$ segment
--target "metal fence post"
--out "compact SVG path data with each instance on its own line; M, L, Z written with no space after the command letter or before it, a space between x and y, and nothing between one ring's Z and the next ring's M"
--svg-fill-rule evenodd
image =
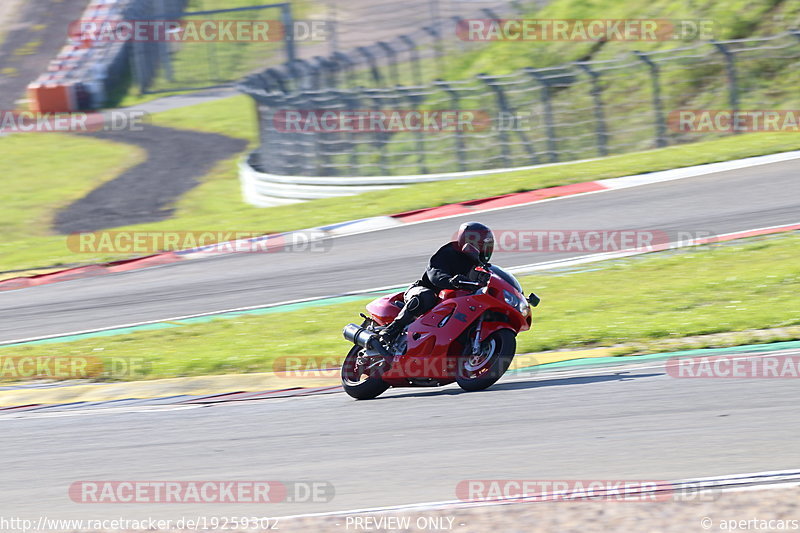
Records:
M373 133L373 138L374 142L378 147L378 165L382 175L390 175L391 173L387 164L387 156L386 151L387 141L389 137L389 133L385 131L378 131ZM370 89L359 87L361 93L372 101L372 105L371 109L376 110L381 110L381 100L378 89Z
M455 134L456 152L459 171L465 171L466 169L465 145L463 135L461 128L456 128ZM456 110L460 109L460 98L458 94L448 83L438 78L434 83L434 85L440 87L449 95L453 109Z
M275 82L281 93L288 93L288 85L285 80L283 75L278 69L270 68L265 71L265 74L269 75Z
M602 90L599 83L600 74L590 68L588 64L577 62L575 64L590 76L591 84L591 92L593 103L596 126L596 131L598 151L601 156L608 156L607 139L608 135L607 130L602 99Z
M296 58L296 54L294 38L294 22L292 13L291 4L287 2L281 5L281 18L284 29L284 40L286 47L286 53L287 61L292 63Z
M338 40L338 20L335 2L327 2L327 23L329 26L330 56L337 53L339 49Z
M165 76L169 82L174 82L174 76L171 59L170 48L170 44L165 38L164 42L157 43L159 48L160 56L160 60L164 67ZM162 20L166 20L170 17L167 12L167 8L164 0L160 0L158 7L158 13L155 18Z
M443 67L442 63L442 59L441 48L437 45L435 48L434 58L437 72L442 72ZM440 38L439 29L435 27L429 26L424 26L422 29L432 37L434 41L438 43Z
M341 80L342 81L341 86L345 86L348 84L346 82L351 78L350 73L351 73L353 61L349 56L341 52L337 52L332 56L334 61L337 66L337 71L340 71L342 73Z
M483 73L477 76L480 81L481 81L494 93L498 108L502 112L509 112L508 109L504 93L502 91L497 85L493 83L495 79ZM504 163L506 166L510 165L511 157L509 149L509 142L508 135L504 128L500 127L496 129Z
M287 161L290 157L285 152L285 144L277 141L282 133L275 128L274 115L276 109L286 108L286 99L282 93L272 95L260 103L267 112L260 113L262 118L261 129L262 137L267 139L262 145L259 151L259 160L264 169L269 172L284 173L288 172L288 166Z
M374 55L365 47L361 46L357 47L357 51L363 56L364 56L368 63L369 64L371 73L376 86L379 86L383 84L382 77L376 63Z
M735 63L735 56L723 42L711 41L711 43L724 57L726 65L728 88L729 104L731 108L731 112L734 113L739 110L739 100L737 75ZM733 134L739 133L734 127Z
M318 75L318 79L320 83L320 88L331 88L336 86L333 67L331 62L327 59L321 56L314 56L312 65L313 64L317 70Z
M142 95L146 93L148 85L148 81L145 72L145 60L142 56L142 52L141 48L143 44L135 41L130 44L131 63L134 76L139 89L139 94Z
M550 162L558 162L557 141L553 119L553 114L551 96L551 85L550 80L535 69L531 68L523 69L536 80L540 85L540 98L544 112L545 129L547 136L547 150L549 154Z
M383 50L387 57L390 76L393 80L395 85L400 85L400 80L396 63L396 52L389 44L384 41L380 41L376 44Z
M434 31L433 36L435 40L434 48L437 59L437 63L440 63L441 57L443 54L443 49L440 28L440 19L439 0L428 0L430 17L433 22L432 26Z
M319 176L329 176L336 173L331 170L330 158L328 148L331 144L340 134L335 132L330 133L323 131L315 132L314 139L314 157L316 161L316 169ZM332 95L329 91L321 92L309 96L307 100L309 104L309 109L318 109L322 108L314 99L318 99L324 102L330 101Z
M660 92L660 71L657 65L650 59L648 55L639 51L633 51L635 56L647 65L650 71L652 87L652 101L655 124L656 132L656 137L655 139L657 147L664 147L667 145L666 130Z
M416 43L407 35L404 34L397 37L406 45L410 60L410 66L414 80L416 85L421 85L422 81L419 62L419 56L417 52Z
M425 159L426 153L424 132L417 128L414 132L415 142L417 153L417 162L421 173L424 174L428 173L428 170ZM410 104L411 109L418 110L420 102L425 98L415 93L410 89L406 88L396 87L396 90L403 95Z
M537 164L540 162L534 144L522 130L516 127L516 118L517 120L516 110L509 104L504 91L500 85L496 83L496 78L484 76L483 80L490 88L494 92L500 111L511 118L511 122L514 126L512 130L520 138L522 146L533 164ZM498 134L502 134L505 141L510 148L511 144L502 121L498 119ZM511 150L504 150L504 159L506 152L511 158ZM486 79L491 79L491 82L487 82Z

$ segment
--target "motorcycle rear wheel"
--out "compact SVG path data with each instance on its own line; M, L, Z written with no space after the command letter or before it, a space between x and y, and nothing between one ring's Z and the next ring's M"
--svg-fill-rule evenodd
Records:
M341 372L342 385L346 393L352 397L359 400L372 399L378 396L388 389L389 385L380 378L382 371L378 368L373 369L364 374L363 369L359 368L358 359L364 350L363 348L354 345L348 353L342 365Z
M464 390L469 392L484 390L498 381L510 366L516 351L516 336L514 332L508 329L502 329L495 332L481 343L481 354L463 354L458 361L456 380L458 385Z

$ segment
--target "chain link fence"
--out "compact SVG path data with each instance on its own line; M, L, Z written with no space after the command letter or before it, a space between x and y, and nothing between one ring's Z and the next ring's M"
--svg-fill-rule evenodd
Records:
M294 21L290 2L264 2L260 0L249 0L252 5L226 9L198 10L187 0L146 0L140 2L131 14L132 19L140 21L182 21L184 31L187 26L203 29L205 24L213 31L240 23L266 21L274 27L280 25L281 32L271 32L269 41L251 40L228 41L224 37L198 40L161 39L131 40L131 57L133 77L140 93L191 90L229 85L247 74L272 62L278 63L295 60L295 46L291 32ZM277 34L283 35L279 40Z
M361 84L380 86L390 82L399 83L400 76L421 82L421 61L430 58L440 67L443 56L454 51L463 51L477 44L454 39L456 24L465 16L495 17L501 15L519 15L523 10L542 5L548 0L527 1L525 5L504 0L409 0L399 4L393 0L333 0L272 2L260 0L241 0L239 7L219 9L202 9L215 4L209 0L138 0L129 18L142 21L182 21L184 25L232 22L267 22L283 31L282 39L230 42L211 40L200 42L131 41L131 50L133 78L140 93L191 90L232 85L244 76L253 74L271 82L305 89L313 88L321 76L327 76L330 83L354 86ZM315 26L314 38L309 38L309 27ZM330 76L337 70L342 72L341 76ZM407 64L410 72L400 71Z
M788 32L770 37L712 42L648 53L636 52L610 60L578 62L543 69L529 68L504 76L481 76L465 80L404 85L390 83L406 78L392 75L388 64L379 78L388 82L384 87L342 87L334 83L318 83L302 89L309 78L299 72L292 87L275 82L269 75L246 78L239 88L255 100L262 142L250 160L257 170L275 174L310 176L360 176L421 174L522 166L589 158L703 140L730 134L725 131L698 131L679 128L680 110L718 110L763 109L797 96L797 83L775 83L796 73L800 64L800 32ZM327 111L343 114L377 109L383 114L459 110L480 118L464 128L365 128L325 128L306 120ZM287 126L287 112L305 119Z
M342 12L343 2L333 2L326 19L328 32L325 46L299 48L298 57L292 61L253 73L245 78L245 84L282 92L316 90L327 88L368 87L382 87L403 82L419 85L435 78L435 73L443 70L448 54L459 54L481 47L482 43L457 38L458 29L467 17L482 17L492 19L502 17L516 17L546 4L547 0L512 2L505 0L473 0L455 3L450 0L410 0L406 3L378 2L348 15Z

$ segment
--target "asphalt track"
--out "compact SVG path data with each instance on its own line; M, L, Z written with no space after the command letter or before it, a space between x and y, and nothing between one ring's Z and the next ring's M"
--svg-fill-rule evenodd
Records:
M456 499L455 486L464 479L547 479L666 480L800 467L798 391L796 379L676 379L665 374L663 363L641 362L623 366L552 371L506 378L486 392L462 393L459 388L391 390L372 402L356 402L343 394L181 407L48 411L0 415L2 438L0 497L5 515L31 518L130 519L226 516L278 516ZM468 216L335 239L327 253L226 256L94 279L78 280L0 294L2 338L15 338L361 289L403 282L417 275L424 260ZM800 163L790 162L489 212L478 217L497 228L606 229L639 228L723 233L796 222L800 198L797 176ZM87 504L71 502L67 490L79 480L301 480L333 483L336 497L326 502L259 505ZM557 259L566 254L500 254L496 262L510 266Z
M464 393L454 386L441 389L395 389L372 401L356 402L342 393L302 398L242 402L181 410L108 412L104 410L0 415L2 440L0 496L5 514L33 518L170 518L206 516L281 516L457 499L455 488L459 481L471 479L592 480L667 480L795 468L800 466L800 418L797 379L678 379L665 374L663 361L623 366L541 373L504 380L485 392ZM72 502L67 495L68 486L78 480L307 480L333 483L336 492L332 501L316 503L234 504L93 504Z
M800 215L800 161L795 160L674 181L571 197L511 208L336 238L325 243L326 252L259 253L218 256L101 277L70 281L0 293L0 342L241 307L341 293L354 290L406 283L418 277L430 254L452 237L460 222L476 218L499 230L548 229L577 230L653 229L667 231L708 231L719 234L797 222ZM567 258L578 253L497 253L493 262L506 267ZM197 230L215 230L210 220L208 226Z

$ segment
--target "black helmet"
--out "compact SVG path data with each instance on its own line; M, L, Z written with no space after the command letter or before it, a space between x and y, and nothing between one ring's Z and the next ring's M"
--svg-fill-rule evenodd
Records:
M477 249L481 262L487 263L492 255L494 247L494 236L492 230L485 225L478 222L468 222L461 225L458 232L458 244L460 249L463 250L465 246L471 244Z

